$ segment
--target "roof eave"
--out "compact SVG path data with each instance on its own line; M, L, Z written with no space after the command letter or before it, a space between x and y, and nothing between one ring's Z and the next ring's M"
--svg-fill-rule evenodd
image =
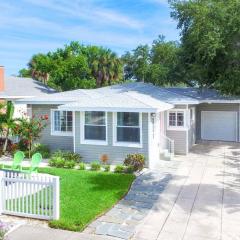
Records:
M213 103L229 103L227 104L236 103L236 104L240 103L240 99L238 100L203 100L199 103L210 103L208 104Z
M162 108L140 108L122 107L85 107L73 107L61 105L61 106L58 107L59 110L66 111L97 111L114 112L143 112L148 113L165 111L173 108L173 106L166 107Z

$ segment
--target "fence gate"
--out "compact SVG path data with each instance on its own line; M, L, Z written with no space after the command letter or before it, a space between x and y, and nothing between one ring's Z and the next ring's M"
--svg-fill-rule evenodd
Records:
M59 177L45 174L34 174L22 173L10 171L0 171L0 211L2 214L6 214L26 217L49 220L54 219L59 219Z

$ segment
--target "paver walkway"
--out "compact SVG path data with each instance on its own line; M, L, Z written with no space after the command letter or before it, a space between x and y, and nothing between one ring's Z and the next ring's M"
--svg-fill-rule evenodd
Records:
M138 226L149 213L158 200L159 197L164 190L172 179L173 174L178 167L179 163L177 160L172 162L163 162L161 169L154 171L147 170L135 180L128 194L113 208L103 216L99 218L87 227L87 229L83 232L87 233L91 233L97 235L102 235L116 237L123 239L128 239L132 238L136 231Z

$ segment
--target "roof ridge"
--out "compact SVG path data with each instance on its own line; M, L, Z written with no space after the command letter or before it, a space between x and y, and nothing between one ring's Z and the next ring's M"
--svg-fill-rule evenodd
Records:
M141 103L142 103L149 107L153 107L149 104L144 103L146 102L140 100L135 96L134 96L127 94L131 92L129 91L127 92L125 92L125 94L134 99ZM168 103L167 103L161 100L155 100L165 104L170 104ZM138 93L136 92L136 94L140 94ZM148 97L150 96L148 95L147 95Z

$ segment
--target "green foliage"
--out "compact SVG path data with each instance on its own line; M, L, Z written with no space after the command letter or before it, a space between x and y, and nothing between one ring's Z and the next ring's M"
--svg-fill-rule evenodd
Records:
M114 169L114 172L117 173L124 173L125 171L125 166L121 165L117 165Z
M13 131L15 135L19 136L21 140L22 140L27 144L29 153L29 158L31 157L31 153L33 149L33 142L39 138L41 133L43 130L47 125L48 115L44 115L37 117L35 116L31 118L27 118L24 116L20 119L18 119L17 124L15 124Z
M79 164L79 170L86 170L86 165L82 162L80 163Z
M134 167L132 166L127 166L126 168L125 166L124 172L130 174L134 173L135 171Z
M73 169L76 165L76 162L72 160L68 161L65 161L65 166L64 167L69 169Z
M33 56L28 65L28 69L20 70L19 75L31 73L30 75L34 78L58 90L63 91L81 88L93 88L112 84L122 80L122 69L123 67L121 61L114 52L106 48L94 46L86 46L82 45L78 42L71 42L70 44L46 54L37 54Z
M179 81L175 72L178 65L179 43L171 41L167 42L162 35L156 40L154 40L152 46L144 45L140 45L135 49L131 52L127 52L122 56L122 60L124 63L124 74L126 80L133 80L145 82L149 82L161 86L172 85L176 85Z
M49 160L49 165L53 167L62 168L64 168L66 162L65 159L64 159L60 157L54 157Z
M143 154L139 154L137 153L135 154L131 154L127 155L127 156L124 161L124 165L129 166L131 166L132 167L134 171L139 171L143 169L145 162L145 156Z
M99 171L101 168L101 164L99 162L95 161L96 162L92 162L91 165L91 170L94 171Z
M110 170L110 165L103 165L104 172L109 172Z
M79 163L81 159L81 158L80 154L78 154L73 152L67 151L57 150L59 151L54 152L52 155L53 159L55 157L60 157L66 160L67 161L74 161L75 163Z
M1 135L3 135L5 139L5 143L3 145L2 151L4 154L7 150L8 142L9 138L8 140L10 134L13 134L13 131L16 125L16 121L13 117L14 113L14 104L10 101L9 101L5 104L1 104L0 107L0 131Z
M50 150L48 146L43 144L37 143L38 144L34 144L33 147L31 154L32 155L38 152L39 153L41 154L43 158L49 158L50 156Z
M128 175L90 171L78 171L69 169L45 168L44 169L40 168L38 172L59 176L61 180L60 182L61 186L60 201L60 219L56 221L51 221L49 225L54 228L58 228L76 231L81 231L91 222L97 217L101 215L109 209L111 209L114 204L126 194L131 184L135 177L132 175Z
M178 21L178 27L181 31L181 37L182 47L180 57L181 68L184 71L180 71L181 75L180 77L190 84L196 84L202 87L214 87L226 94L240 95L239 75L240 71L240 49L239 40L240 32L239 28L240 22L240 16L239 12L240 6L240 1L238 0L227 1L223 0L182 1L176 0L171 0L172 13L172 17Z
M26 78L31 77L31 73L30 69L22 68L24 69L20 69L18 73L18 76L21 77Z

